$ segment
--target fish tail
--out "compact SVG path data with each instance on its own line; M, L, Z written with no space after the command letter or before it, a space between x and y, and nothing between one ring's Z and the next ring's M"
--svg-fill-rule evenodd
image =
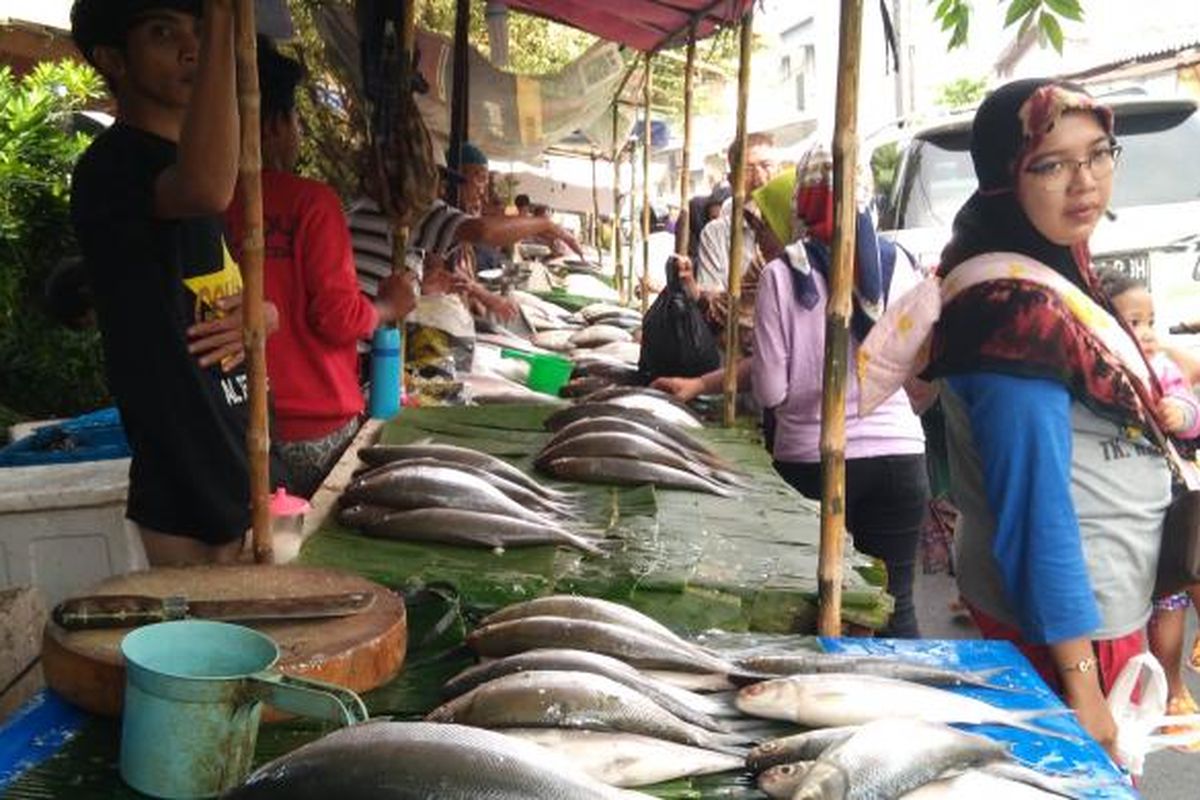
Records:
M1037 690L1026 687L991 684L991 679L1001 674L1011 671L1012 667L1008 666L1002 666L993 668L970 671L964 674L961 680L962 685L988 689L1000 692L1029 695L1035 694Z
M1067 708L1057 708L1055 709L1041 709L1011 712L1003 718L1002 724L1042 736L1048 735L1069 741L1076 744L1083 744L1085 740L1072 734L1052 729L1034 723L1047 717L1074 716L1074 710Z

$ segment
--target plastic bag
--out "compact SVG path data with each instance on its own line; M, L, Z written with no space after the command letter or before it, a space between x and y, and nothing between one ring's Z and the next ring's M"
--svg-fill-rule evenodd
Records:
M1119 762L1135 776L1142 775L1146 754L1170 747L1182 747L1200 743L1200 727L1190 731L1175 734L1157 733L1161 728L1189 725L1200 726L1200 714L1166 716L1168 691L1165 675L1159 662L1150 653L1142 653L1129 660L1114 683L1106 701L1118 728L1116 747ZM1139 691L1139 700L1136 704L1132 699L1135 691Z
M697 377L718 368L721 360L721 352L716 339L696 302L688 295L678 278L676 262L673 257L667 264L667 288L661 292L644 317L638 375L645 384L662 376Z

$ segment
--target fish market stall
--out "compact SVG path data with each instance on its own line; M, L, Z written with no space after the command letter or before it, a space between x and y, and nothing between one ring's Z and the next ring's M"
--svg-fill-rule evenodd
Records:
M669 625L686 630L722 629L785 632L814 630L816 589L815 570L818 531L816 505L798 496L775 473L756 433L745 429L691 429L687 432L744 473L743 486L717 487L720 493L651 486L639 479L626 486L568 483L541 475L532 467L536 455L553 436L544 428L555 408L505 405L408 409L381 428L378 441L384 446L427 442L464 447L500 458L575 500L579 518L565 526L592 539L602 554L589 554L575 548L547 545L498 549L472 548L440 543L389 540L364 536L353 523L339 522L330 495L341 493L358 455L349 451L335 472L341 478L315 499L327 518L308 521L318 532L306 540L300 555L301 563L356 572L393 588L411 590L434 585L453 589L468 609L484 610L554 592L571 592L626 602ZM890 613L891 601L880 585L882 572L873 561L851 553L844 595L846 620L865 629L880 629ZM591 436L579 446L610 440L629 441L623 436Z

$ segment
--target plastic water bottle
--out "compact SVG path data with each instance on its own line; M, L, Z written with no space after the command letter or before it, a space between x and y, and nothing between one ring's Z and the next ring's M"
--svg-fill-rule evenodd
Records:
M370 417L380 419L390 419L398 413L401 406L403 359L403 333L398 327L381 327L375 331L372 341L371 360L371 379L368 405Z

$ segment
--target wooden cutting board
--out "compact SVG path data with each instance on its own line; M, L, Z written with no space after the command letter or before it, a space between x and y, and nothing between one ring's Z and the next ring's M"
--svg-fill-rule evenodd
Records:
M82 594L137 594L161 597L181 594L191 599L281 598L369 591L375 594L375 601L366 611L347 617L254 623L249 626L273 638L282 653L277 666L284 672L337 684L361 693L390 681L400 670L406 654L407 628L403 598L384 587L355 575L327 569L292 566L240 565L213 567L159 568L109 578ZM46 684L72 703L98 715L117 716L121 713L125 680L123 659L118 645L129 629L67 631L50 621L44 631L42 657ZM264 720L280 718L265 708Z

